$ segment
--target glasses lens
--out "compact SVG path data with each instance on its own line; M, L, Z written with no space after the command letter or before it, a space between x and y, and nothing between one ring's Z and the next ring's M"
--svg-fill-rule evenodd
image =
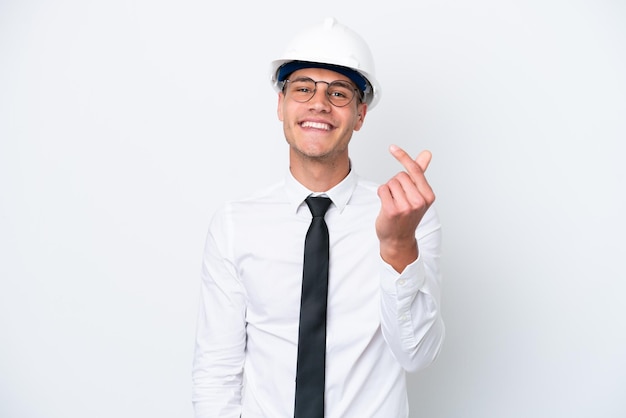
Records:
M335 81L330 83L327 89L327 95L332 104L338 107L346 106L348 104L352 101L355 92L353 87L349 83L341 81Z
M314 81L310 79L296 79L287 83L288 94L292 97L293 100L300 102L305 102L311 99L315 93L316 86Z

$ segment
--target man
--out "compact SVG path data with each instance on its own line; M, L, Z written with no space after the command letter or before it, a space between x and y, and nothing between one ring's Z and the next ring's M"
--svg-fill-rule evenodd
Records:
M440 224L431 205L435 198L424 174L432 156L425 150L414 160L404 150L392 145L389 150L405 169L379 187L358 177L351 169L348 147L353 132L362 129L366 114L381 98L370 51L360 36L331 18L322 23L304 31L292 41L282 58L273 62L272 80L278 92L278 113L289 149L289 168L283 181L247 199L227 203L214 215L207 238L203 262L202 288L193 376L194 388L193 399L196 417L331 417L386 418L409 417L405 373L427 367L439 353L445 329L440 314ZM320 273L327 262L304 262L313 210L310 195L329 203L323 216L330 246L326 273ZM313 263L318 271L311 287L328 286L327 295L306 300L327 302L313 319L324 330L322 343L306 340L318 332L307 328L305 294L307 270ZM315 360L300 358L318 344L326 349ZM306 386L321 378L321 390Z

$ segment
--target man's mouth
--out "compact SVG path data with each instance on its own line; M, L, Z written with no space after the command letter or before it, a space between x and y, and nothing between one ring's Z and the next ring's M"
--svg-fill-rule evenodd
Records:
M331 130L332 126L326 123L309 121L305 121L300 124L302 128L311 128L324 130L328 131Z

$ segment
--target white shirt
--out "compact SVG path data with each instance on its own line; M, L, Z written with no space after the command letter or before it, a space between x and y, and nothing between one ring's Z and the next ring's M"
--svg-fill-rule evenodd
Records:
M193 372L193 402L196 418L272 418L293 417L304 239L312 216L304 200L311 193L289 174L282 182L248 199L228 203L214 214L207 237L203 261L201 294ZM340 184L325 193L333 201L325 216L329 231L330 246L325 405L325 417L392 418L408 417L405 371L414 371L429 365L438 355L444 335L444 327L440 312L440 273L439 269L441 226L433 208L429 209L417 230L419 258L399 274L380 257L375 222L380 206L376 185L358 178L351 172Z

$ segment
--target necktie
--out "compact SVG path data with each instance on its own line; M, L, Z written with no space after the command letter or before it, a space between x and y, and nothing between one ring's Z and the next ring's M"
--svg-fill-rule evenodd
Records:
M330 198L309 196L306 200L313 217L305 239L304 260L301 302L295 401L295 418L323 418L324 411L325 360L326 348L326 315L328 280L329 240L327 227L324 216L331 202Z

